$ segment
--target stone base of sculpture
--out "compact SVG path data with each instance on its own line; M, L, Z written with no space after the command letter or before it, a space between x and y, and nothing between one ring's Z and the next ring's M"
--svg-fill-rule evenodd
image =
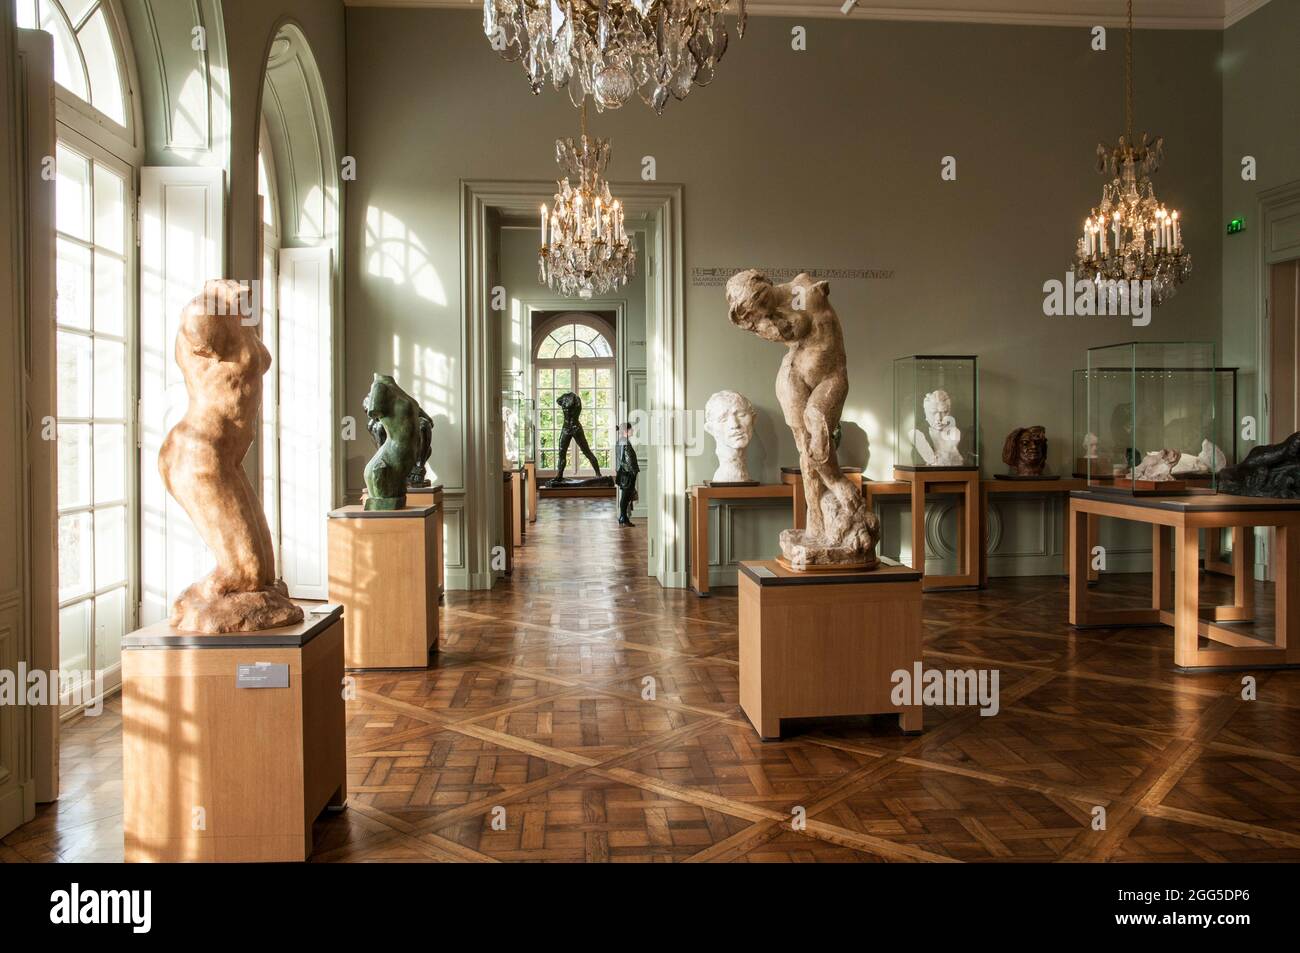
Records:
M187 588L175 601L169 623L178 630L206 634L219 634L235 632L255 632L300 623L305 618L302 608L291 601L281 580L268 587L252 591L225 591L210 575Z
M864 554L859 545L836 545L827 541L824 537L813 536L803 529L788 529L781 532L779 542L782 555L780 562L790 569L803 572L874 569L880 564L874 550Z
M614 481L611 476L603 475L590 477L574 477L552 478L541 485L547 488L556 489L614 487Z

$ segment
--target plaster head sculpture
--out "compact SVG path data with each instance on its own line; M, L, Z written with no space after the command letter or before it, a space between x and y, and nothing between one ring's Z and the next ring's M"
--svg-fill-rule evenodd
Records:
M724 390L713 394L707 401L705 409L705 430L715 439L718 465L711 480L716 483L744 483L753 482L748 472L745 451L752 439L755 417L753 405L746 397L734 391Z
M508 404L502 404L501 411L503 434L503 467L507 469L513 469L518 466L520 459L519 434L519 419L518 414L514 407Z
M1174 480L1172 473L1174 465L1179 462L1181 455L1179 451L1171 449L1148 452L1134 469L1132 479L1136 481L1163 482Z
M408 476L415 464L420 440L420 411L417 404L390 376L375 373L372 388L364 403L369 419L383 425L386 438L363 470L368 493L364 508L368 510L401 510L406 504L406 492Z
M838 425L848 390L847 365L840 322L828 299L829 285L802 273L787 283L776 285L755 269L734 274L725 287L731 324L787 348L776 379L776 394L796 442L807 503L806 530L785 529L779 538L783 556L791 568L802 571L816 565L873 568L879 563L874 549L879 536L879 521L856 486L840 470L832 435Z
M257 631L302 622L303 610L289 599L284 583L276 578L272 541L263 510L242 464L258 428L263 376L272 362L255 326L242 324L239 303L244 290L234 280L207 281L201 294L184 307L175 344L175 358L185 381L189 402L183 418L163 439L157 464L166 490L182 506L217 562L210 574L189 586L174 602L170 623L179 630L209 634Z
M918 430L913 430L911 436L914 447L928 466L961 466L964 462L960 449L961 433L952 414L952 399L946 390L937 389L924 396L923 405L928 431L928 438Z
M1084 435L1082 442L1082 447L1085 459L1093 460L1098 459L1098 453L1099 439L1096 434L1089 432Z
M1017 476L1042 476L1046 463L1047 441L1045 427L1038 425L1033 426L1017 428L1009 433L1004 443L1003 460Z

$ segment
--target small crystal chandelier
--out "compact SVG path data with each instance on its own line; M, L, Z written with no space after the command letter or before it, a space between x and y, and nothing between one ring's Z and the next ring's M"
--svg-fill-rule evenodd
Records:
M552 211L541 205L541 246L539 250L539 281L567 297L591 298L595 294L603 295L624 285L635 270L635 250L625 231L623 206L611 196L608 184L602 177L610 155L609 139L586 136L586 109L583 105L580 141L566 138L556 140L556 160L566 176L558 182Z
M660 115L670 96L682 101L695 85L707 86L728 46L728 35L723 16L730 0L484 0L483 28L492 45L507 61L521 60L534 94L540 93L548 78L556 89L566 88L575 107L591 95L599 110L618 108L636 93ZM747 19L746 0L737 0L737 35L743 37Z
M1158 170L1163 154L1163 137L1150 141L1144 132L1139 143L1133 136L1132 34L1133 30L1132 0L1129 0L1126 42L1126 133L1112 150L1102 144L1097 147L1098 172L1112 178L1104 187L1100 205L1091 210L1076 248L1074 273L1099 284L1117 281L1121 296L1126 294L1131 281L1151 281L1151 306L1157 306L1176 293L1177 287L1191 275L1191 257L1183 248L1179 212L1165 208L1156 198L1149 176Z

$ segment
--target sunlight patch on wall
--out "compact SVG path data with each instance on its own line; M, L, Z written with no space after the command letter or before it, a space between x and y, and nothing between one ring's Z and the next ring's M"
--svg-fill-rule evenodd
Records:
M446 306L447 299L443 282L429 260L428 254L422 243L400 219L372 206L367 209L364 236L364 254L368 274L387 279L397 285L411 287L418 296L436 305Z

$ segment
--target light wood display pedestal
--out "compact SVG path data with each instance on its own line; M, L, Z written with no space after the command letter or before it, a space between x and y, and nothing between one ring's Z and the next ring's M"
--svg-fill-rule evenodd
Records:
M511 484L510 495L510 508L503 513L508 524L512 525L513 537L513 543L516 548L523 546L525 542L527 521L526 516L527 485L525 469L521 468L509 471Z
M1078 490L1070 495L1071 526L1069 623L1080 628L1164 624L1174 629L1174 664L1178 670L1300 667L1300 500L1250 498L1219 494L1155 497ZM1089 605L1090 529L1102 516L1150 524L1153 533L1152 602L1151 609L1097 609ZM1233 531L1234 598L1231 605L1201 607L1199 598L1200 530L1216 531L1227 528ZM1274 640L1266 643L1246 629L1228 626L1254 620L1252 527L1275 528L1273 563L1275 586Z
M706 483L694 486L688 490L689 508L688 546L689 576L690 587L700 596L710 595L709 570L710 547L709 518L709 506L711 501L717 499L782 499L791 497L794 488L788 484L774 484L712 486Z
M961 562L958 574L943 576L924 575L922 587L925 591L944 588L979 587L981 580L983 537L979 471L977 467L895 467L894 479L911 485L912 549L912 566L921 572L925 572L925 498L928 489L955 488L963 494L963 511L958 527L958 551Z
M344 606L345 664L348 669L425 668L430 651L436 650L439 624L438 607L439 551L435 505L411 507L403 509L367 511L360 505L347 506L329 513L329 599Z
M513 526L517 487L514 478L514 471L504 470L503 474L501 545L504 549L505 559L504 573L507 577L512 575L513 570L515 542L516 537Z
M326 616L308 615L302 624L246 634L208 635L179 632L163 622L128 635L121 644L125 861L132 862L263 862L305 861L312 849L312 822L327 806L343 807L346 796L345 714L343 696L343 619L337 606ZM240 666L256 666L256 676L287 678L287 687L240 687Z
M525 462L524 466L527 495L527 521L534 524L537 520L539 494L535 462Z
M438 570L437 588L440 605L445 593L444 529L445 521L443 484L435 484L428 487L407 487L407 508L421 508L429 506L437 506L437 511L434 517L435 527L436 557ZM366 502L366 492L362 491L362 503Z
M740 564L739 591L740 706L763 739L779 738L782 719L899 713L901 730L911 733L922 729L921 705L898 706L891 703L892 673L901 669L910 673L921 660L921 573L895 564L864 572L792 572L775 561L747 561Z

